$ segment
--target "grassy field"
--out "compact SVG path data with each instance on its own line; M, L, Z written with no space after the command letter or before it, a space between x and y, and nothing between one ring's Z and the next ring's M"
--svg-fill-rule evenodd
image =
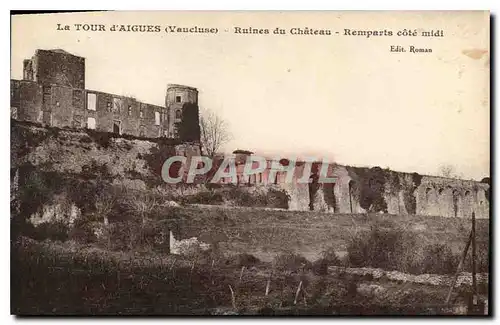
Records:
M147 223L131 220L110 223L108 234L98 240L81 242L70 234L63 234L61 228L44 228L55 232L58 241L19 237L12 244L12 313L26 315L82 315L86 314L109 315L275 314L279 315L302 314L447 314L457 312L443 305L448 290L447 286L420 284L345 272L329 272L328 266L351 267L373 267L416 274L425 273L453 274L470 230L470 220L433 217L382 215L341 215L328 213L190 206L172 208L161 205L147 216ZM211 244L211 250L183 256L169 255L168 246L155 247L153 239L159 232L173 232L177 239L196 237L201 241ZM488 272L488 254L489 220L477 220L478 272ZM470 287L464 285L455 291L452 298L455 304L465 304ZM487 295L487 285L481 284L481 294ZM42 228L31 228L31 236ZM465 271L471 267L468 258Z
M471 228L470 220L463 219L408 215L366 214L336 214L316 212L284 211L258 209L238 209L183 207L170 212L166 218L177 227L179 236L185 238L196 236L208 242L223 238L221 245L228 251L235 253L247 253L252 254L263 260L271 261L277 253L292 251L300 254L311 260L318 259L323 251L333 248L341 256L347 252L347 244L352 237L369 232L374 227L400 230L415 235L417 245L447 244L455 255L463 250ZM489 231L489 220L479 218L476 225L477 239L484 251L488 247Z
M93 248L50 242L41 243L24 238L13 244L12 297L11 312L20 315L167 315L219 314L278 315L303 314L307 315L420 314L446 314L454 312L449 308L444 308L443 304L448 288L444 287L397 282L344 273L322 274L313 269L291 268L289 264L277 267L267 263L242 259L217 260L214 264L204 260L194 264L192 260L179 257L148 254L140 256L115 252L107 252ZM463 288L453 293L453 304L464 303Z

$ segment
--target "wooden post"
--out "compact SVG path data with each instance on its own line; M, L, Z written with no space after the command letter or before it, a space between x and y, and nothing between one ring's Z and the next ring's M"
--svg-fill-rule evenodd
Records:
M239 281L238 284L238 288L240 284L241 284L242 278L245 268L245 266L242 266L240 273Z
M231 286L232 285L228 285L231 293L232 306L234 310L235 309L236 311L236 305L234 292Z
M210 279L213 286L214 283L213 274L213 270L215 261L213 258L212 261L210 271Z
M477 304L477 292L476 271L476 248L475 227L475 214L476 213L472 212L472 231L471 229L472 235L472 279L473 299L473 305L476 306Z
M453 280L446 298L445 304L448 305L451 297L451 295L455 285L458 278L458 275L461 269L465 259L467 255L468 250L472 240L472 235L473 235L472 231L471 231L467 242L465 247L460 261L458 266Z
M303 281L300 281L299 285L297 289L295 297L294 304L295 306L297 303L297 302L299 295L300 292L302 287Z
M272 273L273 275L273 271L271 271L268 278L266 286L265 295L266 296L268 296L270 288Z

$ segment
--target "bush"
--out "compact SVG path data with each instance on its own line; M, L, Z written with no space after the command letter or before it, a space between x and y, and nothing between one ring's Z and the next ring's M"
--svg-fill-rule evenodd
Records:
M55 222L49 222L43 223L33 228L32 238L38 240L44 240L48 239L52 240L65 241L68 239L68 235L69 229L66 223L62 221L57 221Z
M72 229L70 230L68 235L70 239L74 240L77 242L86 244L96 242L97 238L93 230L91 222L86 222L83 218L79 218L75 223Z
M143 224L139 221L128 221L122 222L110 223L105 229L105 233L101 240L101 244L109 249L122 251L135 250L153 250L168 251L169 240L167 232L157 224Z
M187 196L183 199L182 203L187 204L220 204L224 202L224 200L221 194L213 191L201 191L197 193L192 195Z
M267 195L268 199L268 204L266 204L270 207L286 209L290 208L289 207L290 195L284 190L278 190L270 188Z
M382 268L388 270L397 270L408 273L417 274L425 273L438 274L453 274L458 266L459 260L459 255L455 255L448 245L439 243L419 247L417 238L414 233L400 229L389 229L380 227L380 225L375 225L370 232L353 237L348 243L347 248L349 265L356 267L373 267ZM483 247L477 250L477 272L487 272L488 266L487 253L488 249ZM463 270L471 272L470 253Z
M258 206L266 206L266 197L259 193L251 193L247 190L236 187L226 192L230 200L233 200L236 205L239 206L253 207Z
M342 263L338 257L333 247L329 247L322 252L322 259L326 261L328 264L329 265L333 265L338 266L342 264Z
M422 264L421 273L446 274L451 274L455 272L457 266L459 261L458 256L453 254L451 248L444 244L432 244L424 247L423 252L424 258L423 256Z
M90 164L82 166L82 168L81 177L86 180L93 179L101 178L105 180L112 180L113 176L111 173L110 169L107 164L108 163L103 163L101 164L95 160L93 158L90 163Z
M298 254L292 253L285 253L280 255L276 256L273 262L274 267L279 270L284 271L296 272L302 270L311 269L312 265L306 258Z
M489 251L490 247L489 246L488 241L476 241L476 272L480 272L485 273L489 272ZM465 263L463 270L468 272L472 272L472 247L470 247ZM457 254L457 260L460 258Z
M329 265L328 261L323 258L320 258L322 259L317 260L312 263L312 269L315 275L327 275L328 273L328 265Z
M414 272L417 258L417 252L415 249L416 239L413 233L397 228L393 229L389 228L383 228L378 225L374 225L369 233L361 233L351 238L347 245L348 259L349 265L356 267L361 267L363 266L381 268L390 270L395 269L405 272Z
M259 259L254 256L250 254L244 253L240 254L238 254L227 258L225 264L228 265L242 267L244 266L248 268L249 267L257 265L260 261Z

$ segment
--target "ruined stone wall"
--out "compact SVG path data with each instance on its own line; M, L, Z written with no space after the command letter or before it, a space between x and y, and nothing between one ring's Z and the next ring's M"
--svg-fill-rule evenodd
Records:
M332 165L328 171L328 177L335 177L335 184L319 184L316 190L307 184L287 183L281 183L285 177L281 178L279 186L286 190L290 196L290 209L302 211L310 210L312 204L313 210L338 213L359 213L374 212L403 215L412 214L449 217L471 218L473 210L477 218L489 218L488 184L475 181L454 179L397 172L376 168L361 168L338 165ZM303 166L297 166L295 173L297 178L303 176Z
M336 165L333 172L336 178L336 182L333 188L335 203L335 213L350 213L383 212L391 214L412 214L464 218L471 218L473 210L477 218L489 218L489 201L487 193L489 185L481 182L430 176L421 176L417 174L402 173L383 170L385 180L380 194L386 204L386 209L375 209L370 211L373 205L368 208L363 208L361 204L362 195L361 184L362 179L346 166ZM323 207L332 206L323 201L333 189L323 185L318 191L323 193L316 196L318 210L332 211ZM309 210L309 204L297 197L291 200L301 203L293 206L298 210ZM291 195L305 195L296 190L291 190ZM368 172L364 177L370 177Z
M74 88L85 89L85 58L73 55L62 50L42 50L38 49L33 57L31 66L33 73L34 80L44 85L59 85Z
M38 49L32 58L23 61L23 80L11 80L11 117L17 120L40 123L46 126L82 128L88 127L99 131L153 138L161 137L178 138L177 129L177 124L182 121L182 110L185 103L198 103L198 92L196 88L174 84L168 85L164 106L155 105L139 102L134 97L111 94L103 92L85 89L85 58L73 55L61 49L47 50Z
M489 218L489 185L480 182L419 175L415 173L401 173L379 168L357 168L339 165L331 165L327 175L335 177L335 184L298 184L295 180L290 183L285 182L285 173L278 173L278 184L262 184L258 186L276 187L285 190L290 198L288 204L289 210L305 211L310 210L344 214L349 213L383 213L401 215L416 215L470 218L473 211L477 218ZM105 135L88 130L56 130L17 122L13 125L11 137L11 156L13 168L24 163L28 163L42 170L74 174L81 174L85 167L105 165L116 182L127 182L143 188L151 187L151 184L164 185L161 175L161 167L165 160L171 155L182 155L188 157L200 155L200 147L196 144L167 143L143 139L118 137ZM301 178L306 171L304 165L296 167L295 178ZM319 171L312 170L311 177ZM14 168L11 175L17 175Z
M11 102L12 118L17 120L33 122L52 127L88 128L89 118L95 119L95 129L99 131L131 135L139 137L157 138L165 135L166 128L165 123L165 107L139 102L135 98L111 94L97 91L74 88L58 85L43 85L34 81L20 80L11 80ZM114 129L115 122L120 126L118 131ZM95 98L95 106L92 102L91 98Z
M440 177L424 176L421 184L415 193L417 202L417 213L424 215L440 215L446 217L451 217L470 218L473 211L478 218L489 218L489 201L486 196L489 185L469 180L451 179Z
M177 125L181 122L182 118L183 104L189 103L198 104L198 90L195 88L187 86L172 84L167 85L167 92L165 97L166 117L166 126L167 136L173 138L178 137L178 131Z

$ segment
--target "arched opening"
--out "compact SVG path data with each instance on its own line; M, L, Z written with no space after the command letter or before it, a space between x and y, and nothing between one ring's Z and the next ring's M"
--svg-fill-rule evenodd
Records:
M453 216L456 217L458 216L458 206L460 194L459 193L457 190L454 190L452 193L453 211Z
M332 209L334 213L338 212L338 210L336 202L335 183L323 183L323 188L325 203Z
M310 177L309 180L308 189L309 187L309 208L312 212L314 209L314 200L319 187L318 183L318 179L319 179L318 175L313 173Z
M432 188L427 188L425 192L426 201L428 202L431 198L431 194Z

